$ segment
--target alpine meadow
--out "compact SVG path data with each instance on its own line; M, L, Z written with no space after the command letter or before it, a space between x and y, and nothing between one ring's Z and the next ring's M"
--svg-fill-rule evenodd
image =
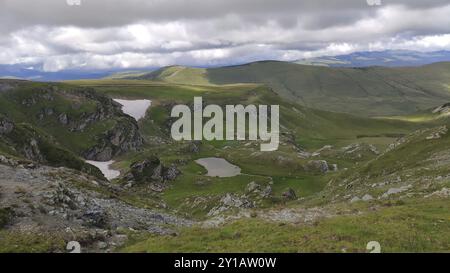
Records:
M174 253L369 253L374 245L378 252L423 253L450 252L450 9L448 1L422 1L386 0L375 6L364 0L334 1L181 0L159 1L87 1L0 1L0 253L65 253L69 252ZM269 255L223 260L224 267L237 268L242 261L248 267L279 266ZM174 267L201 271L215 267L213 261L177 256ZM408 18L433 18L418 22Z

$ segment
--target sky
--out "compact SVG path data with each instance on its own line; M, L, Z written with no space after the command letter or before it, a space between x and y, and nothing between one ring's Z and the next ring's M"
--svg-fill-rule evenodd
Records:
M32 0L0 0L0 65L19 65L48 72L56 72L71 69L120 69L169 66L174 64L202 67L237 64L260 60L280 60L289 61L317 56L345 54L358 51L377 51L393 49L403 49L423 51L450 50L450 0L315 0L311 1L291 0ZM381 5L369 5L378 1Z

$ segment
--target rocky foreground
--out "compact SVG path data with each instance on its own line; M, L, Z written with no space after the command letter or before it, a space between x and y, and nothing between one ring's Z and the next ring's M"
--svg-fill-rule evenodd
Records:
M124 230L147 231L156 234L174 234L173 227L190 226L192 222L185 219L154 210L139 208L128 204L115 197L115 192L121 190L106 182L66 168L56 168L31 164L24 164L2 156L0 167L0 186L1 193L0 206L8 216L8 229L17 232L27 232L37 234L41 232L48 233L61 237L65 242L74 240L82 242L83 247L92 251L110 251L127 240Z

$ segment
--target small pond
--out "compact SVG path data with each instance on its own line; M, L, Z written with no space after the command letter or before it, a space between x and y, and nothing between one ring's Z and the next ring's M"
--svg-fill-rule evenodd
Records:
M231 177L239 175L241 173L241 169L239 167L232 164L222 158L218 158L213 157L209 158L202 158L195 161L197 163L202 166L208 171L207 176L218 177Z
M122 105L122 111L126 114L131 116L137 120L137 121L140 119L145 117L147 110L150 106L151 105L151 101L146 99L142 100L132 100L114 99L114 101Z
M100 170L107 179L110 180L117 178L120 174L120 172L116 170L110 168L110 164L111 166L114 162L113 160L105 162L95 161L86 160L87 163L95 166L100 169Z

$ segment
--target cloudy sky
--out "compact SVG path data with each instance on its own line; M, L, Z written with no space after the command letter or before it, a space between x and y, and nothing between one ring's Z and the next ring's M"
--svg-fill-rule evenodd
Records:
M367 3L375 0L140 0L0 0L0 64L19 64L31 67L39 67L48 72L54 72L69 69L99 69L156 67L177 64L195 66L209 66L235 64L264 59L293 60L315 56L344 54L356 51L369 50L404 49L427 51L450 49L450 0L381 0L381 6L372 6ZM80 6L67 3L82 1Z

